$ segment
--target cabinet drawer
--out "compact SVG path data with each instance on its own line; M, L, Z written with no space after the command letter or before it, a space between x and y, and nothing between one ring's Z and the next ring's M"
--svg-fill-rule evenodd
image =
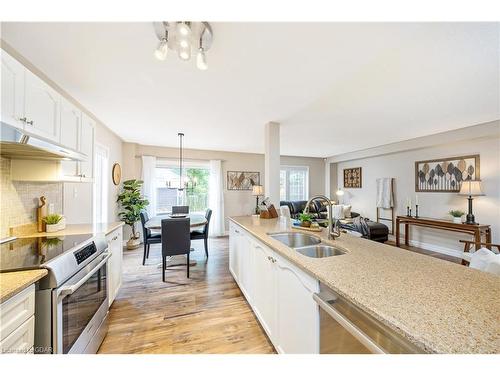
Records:
M0 343L0 353L23 354L31 351L33 347L34 343L34 328L35 320L33 315L30 318L3 340Z
M17 294L0 305L0 342L5 339L29 318L34 315L35 288L34 284Z

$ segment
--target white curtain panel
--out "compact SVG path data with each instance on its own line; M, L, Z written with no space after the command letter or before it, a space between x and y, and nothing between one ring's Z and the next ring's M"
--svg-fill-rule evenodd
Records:
M223 186L222 160L210 160L209 198L209 208L212 209L212 213L211 222L209 228L209 235L214 236L223 236L225 233L224 207Z
M150 218L156 215L155 209L156 205L155 182L156 174L155 176L156 166L156 157L152 156L142 156L142 175L141 179L144 181L143 188L143 194L149 202L149 204L146 209Z

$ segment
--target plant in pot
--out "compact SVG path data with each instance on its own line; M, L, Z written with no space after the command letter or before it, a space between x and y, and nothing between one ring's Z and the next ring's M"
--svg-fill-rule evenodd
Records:
M130 226L132 231L130 239L127 242L127 248L132 250L140 246L140 237L136 230L135 223L140 220L140 213L150 202L141 195L141 188L143 184L142 180L131 179L123 182L123 189L117 198L117 202L121 205L122 210L119 214L120 219L126 224Z
M305 213L301 213L299 216L300 225L303 227L310 227L312 222L313 217L311 214Z
M62 215L58 214L49 214L43 218L43 221L46 225L46 232L50 233L51 232L55 232L60 230L65 229L66 225L65 219Z
M466 213L460 210L452 210L448 212L453 218L453 222L458 224L462 223L462 216Z

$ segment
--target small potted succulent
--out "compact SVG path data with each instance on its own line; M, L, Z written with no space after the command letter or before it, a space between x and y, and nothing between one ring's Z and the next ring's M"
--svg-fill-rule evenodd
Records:
M299 216L300 225L303 227L310 227L312 222L313 216L307 213L301 213Z
M462 217L465 213L463 211L459 210L452 210L448 212L453 218L453 222L458 224L462 223Z
M49 214L43 218L44 223L45 221L46 227L46 232L49 233L54 232L65 229L66 225L65 219L62 215L58 214Z

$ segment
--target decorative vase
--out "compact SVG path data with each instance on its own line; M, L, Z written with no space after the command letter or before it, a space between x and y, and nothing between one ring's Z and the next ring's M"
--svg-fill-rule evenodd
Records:
M309 221L304 221L299 224L303 227L305 227L309 228L311 226L311 222Z
M127 242L127 248L128 250L132 250L137 249L140 245L140 237L134 238L135 237L131 237Z
M46 224L46 232L49 233L56 232L62 230L66 228L66 222L64 217L62 217L60 221L58 223L54 224Z
M453 217L453 222L457 224L461 224L462 222L462 218L460 217Z

